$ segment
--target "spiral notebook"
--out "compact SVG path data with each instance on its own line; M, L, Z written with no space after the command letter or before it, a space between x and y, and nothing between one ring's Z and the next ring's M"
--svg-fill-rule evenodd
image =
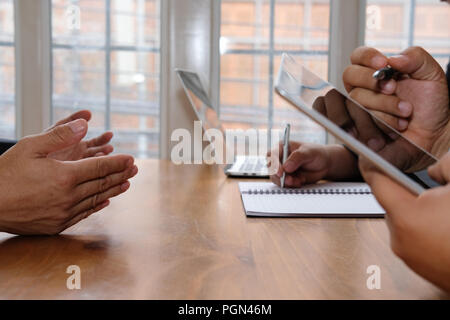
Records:
M307 186L297 189L283 189L272 183L262 183L258 182L254 183L240 182L239 187L244 208L247 216L284 217L383 217L385 213L384 209L378 203L373 195L369 186L364 183L345 182L341 183L325 183Z

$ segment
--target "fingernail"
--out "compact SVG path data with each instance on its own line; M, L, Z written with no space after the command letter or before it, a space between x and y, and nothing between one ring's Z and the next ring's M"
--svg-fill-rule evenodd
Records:
M134 160L133 159L129 159L126 164L127 167L131 167L134 163Z
M388 135L391 139L395 141L400 136L394 132L390 132Z
M398 107L400 111L403 116L408 117L410 116L413 110L413 105L412 107L411 103L405 101L401 101L398 106Z
M128 181L126 182L121 185L121 189L122 191L126 191L130 186L130 184Z
M386 66L387 62L385 58L381 56L377 55L372 60L373 67L377 69L384 68L382 67Z
M384 91L388 93L391 93L395 91L396 85L396 84L395 80L392 80L392 79L381 85L380 86L383 92Z
M294 170L294 166L295 166L293 162L291 161L287 161L283 166L286 171L290 172Z
M86 124L85 120L80 119L78 120L73 121L67 124L71 128L72 132L76 134L81 132L85 130Z
M370 139L367 144L369 148L375 151L379 151L384 145L384 143L381 139L375 138L374 139Z
M405 55L394 55L389 58L389 60L393 60L392 59L397 61L397 62L401 61L402 62L406 62L408 59L409 58Z
M138 173L138 167L136 166L134 166L131 172L131 175L134 176Z
M398 126L400 131L406 130L409 124L409 122L407 120L403 119L399 119L398 122Z

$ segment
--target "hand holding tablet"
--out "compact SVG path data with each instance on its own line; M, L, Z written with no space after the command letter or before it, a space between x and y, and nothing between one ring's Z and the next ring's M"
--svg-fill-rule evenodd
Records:
M436 158L415 144L363 107L350 97L340 92L325 81L300 64L291 56L284 54L275 87L278 94L294 106L325 128L334 135L353 151L365 157L373 164L414 193L419 194L429 187L438 185L426 175L425 169L436 162ZM348 113L350 121L333 121L333 114Z

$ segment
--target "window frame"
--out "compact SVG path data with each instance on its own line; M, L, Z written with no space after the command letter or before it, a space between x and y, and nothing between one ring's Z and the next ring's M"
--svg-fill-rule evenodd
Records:
M100 134L100 131L109 131L113 129L111 123L112 116L119 114L130 115L141 117L159 117L160 110L159 97L157 101L129 100L125 101L136 108L146 103L147 107L139 113L136 109L131 108L127 108L127 104L123 104L127 109L125 112L122 106L117 107L117 104L124 101L112 99L113 87L112 77L114 74L114 69L112 61L114 53L132 52L137 55L143 53L160 54L160 48L156 46L132 44L114 44L112 31L113 25L113 5L112 0L104 0L105 29L103 34L105 41L101 44L76 45L75 50L88 50L88 52L97 52L104 56L104 60L102 64L104 68L104 87L103 102L100 108L93 107L94 111L99 111L104 113L104 130L97 129L90 133ZM159 156L160 150L156 151L143 150L140 148L137 150L130 150L122 149L118 152L131 153L135 153L139 157L149 157L151 158ZM147 139L158 135L158 150L159 148L159 133L154 130L139 131L138 134L131 129L131 135L137 135L138 140L144 135ZM67 50L75 49L69 44L59 43L52 38L50 43L51 45L51 55L57 49ZM57 119L53 119L54 111L58 108L64 109L68 107L62 105L54 106L55 98L52 91L51 110L50 115L52 124ZM125 136L129 134L126 130L120 129L118 135ZM51 8L51 25L53 22L53 8ZM158 8L161 4L162 0L156 0ZM121 138L116 136L116 143ZM54 65L52 65L52 73L54 70ZM54 80L52 76L52 85Z
M220 93L220 52L219 48L220 30L220 0L162 0L161 5L160 92L160 158L169 158L171 147L170 135L174 129L184 127L190 128L188 121L181 119L183 115L190 116L186 109L186 99L180 93L180 86L172 68L181 67L200 70L209 82L209 90L213 101L219 101ZM52 100L52 83L51 0L42 0L26 1L14 0L15 16L16 108L16 134L18 138L43 131L51 124L50 104ZM353 34L352 40L361 36L358 30L365 30L365 10L358 9L357 14L335 14L349 9L356 4L358 8L365 7L365 0L333 0L330 10L330 28L336 24L342 27L350 22L360 28L345 31L347 36ZM336 32L330 32L329 60L336 52L341 58L361 43L357 42L345 46L336 41ZM196 46L185 46L187 38L183 38L184 32L174 32L188 28L195 38ZM329 69L330 81L340 73L339 69ZM198 55L200 59L190 59L190 55ZM181 8L197 8L197 10L185 10ZM28 21L26 26L19 21Z

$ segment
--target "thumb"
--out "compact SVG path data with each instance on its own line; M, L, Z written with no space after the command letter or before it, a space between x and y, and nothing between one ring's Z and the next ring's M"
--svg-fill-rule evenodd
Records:
M287 159L286 163L283 164L283 169L288 173L292 173L296 171L301 167L307 163L311 162L315 159L316 155L313 148L308 147L307 145L303 145L298 148L291 153Z
M450 183L450 153L447 153L439 162L430 167L429 166L428 172L429 174L434 180L443 185L447 183Z
M369 184L374 195L382 207L392 216L406 211L407 206L413 202L416 197L403 187L389 177L382 173L367 160L363 158L360 158L359 167L364 180Z
M437 61L426 51L420 47L411 47L402 52L400 55L390 57L388 60L389 65L395 69L405 74L407 74L414 79L419 80L424 80L437 81L445 79L445 73Z
M57 122L57 123L47 130L48 131L49 131L57 126L69 123L70 122L80 119L83 119L89 122L92 117L92 113L88 110L82 110L77 112L76 112L65 118Z
M48 131L30 138L30 144L33 152L46 157L50 153L61 150L75 144L80 142L84 137L86 135L88 126L86 120L82 119L80 119L61 125L59 125Z

